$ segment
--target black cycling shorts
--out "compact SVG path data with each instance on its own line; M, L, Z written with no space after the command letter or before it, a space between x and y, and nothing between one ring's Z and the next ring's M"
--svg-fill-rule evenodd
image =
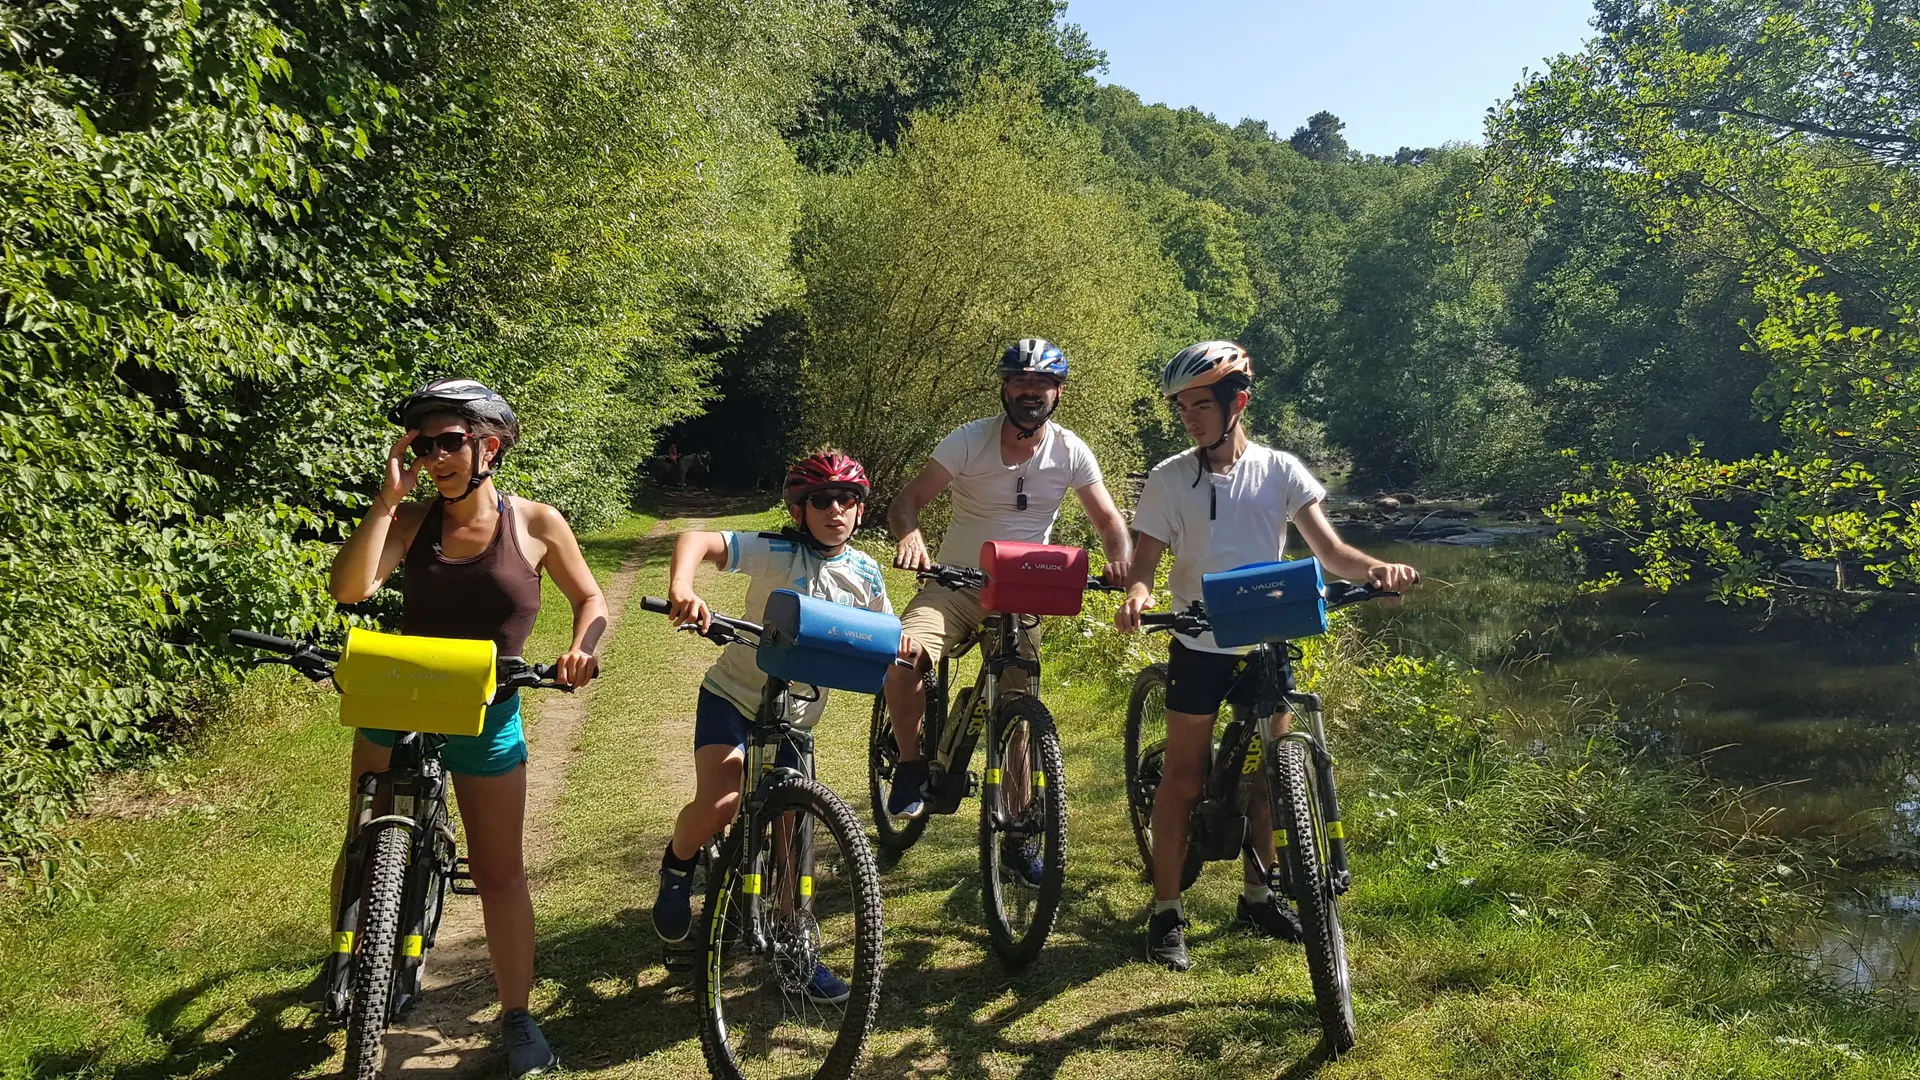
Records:
M1216 714L1234 688L1244 667L1245 655L1210 652L1189 648L1176 639L1171 642L1169 664L1169 686L1166 697L1166 707L1172 711L1198 715ZM1232 696L1236 703L1251 704L1252 680L1245 680L1241 693Z

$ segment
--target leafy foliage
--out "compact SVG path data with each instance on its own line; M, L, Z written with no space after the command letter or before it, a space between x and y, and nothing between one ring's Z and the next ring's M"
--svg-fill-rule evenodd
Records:
M304 635L339 623L320 581L331 540L351 518L390 437L380 406L429 374L456 371L485 379L513 399L526 419L524 446L507 459L512 487L556 503L585 527L617 513L654 429L698 406L703 362L685 347L696 332L747 324L794 287L785 247L797 217L797 166L779 134L851 28L835 4L582 3L566 5L113 4L79 1L0 10L8 52L0 70L0 698L0 856L10 878L58 879L51 826L86 778L183 729L227 668L212 643L237 624Z
M1529 84L1496 121L1499 179L1510 207L1537 211L1561 188L1598 184L1641 222L1649 242L1702 244L1745 274L1764 317L1751 325L1749 347L1766 365L1756 404L1780 429L1780 450L1717 462L1700 448L1593 470L1589 487L1559 506L1600 534L1621 536L1639 558L1644 580L1661 587L1708 569L1725 597L1760 598L1786 586L1769 568L1773 550L1860 565L1883 584L1920 581L1920 478L1914 466L1920 416L1913 391L1916 208L1913 172L1920 58L1911 12L1856 0L1825 0L1793 5L1745 0L1685 5L1609 0L1599 6L1599 38L1581 55L1562 58Z
M1044 116L1032 90L991 86L976 105L923 118L890 150L859 171L816 180L800 242L800 263L806 279L809 335L805 376L808 438L840 445L862 458L883 497L903 486L941 437L961 422L998 412L995 361L1008 342L1041 333L1064 348L1073 370L1057 417L1088 440L1108 472L1117 474L1140 459L1130 420L1136 403L1149 393L1141 360L1165 351L1163 328L1192 319L1193 302L1147 228L1118 198L1090 184L1094 158L1091 142Z

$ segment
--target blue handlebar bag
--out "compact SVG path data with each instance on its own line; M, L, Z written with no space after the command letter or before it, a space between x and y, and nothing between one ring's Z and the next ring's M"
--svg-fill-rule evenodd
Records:
M1223 647L1239 647L1314 636L1328 629L1323 577L1317 558L1257 563L1202 577L1203 600L1216 642Z
M902 633L898 617L843 605L782 589L770 593L762 619L766 632L756 656L759 670L778 679L868 694L879 694L889 668L899 649Z

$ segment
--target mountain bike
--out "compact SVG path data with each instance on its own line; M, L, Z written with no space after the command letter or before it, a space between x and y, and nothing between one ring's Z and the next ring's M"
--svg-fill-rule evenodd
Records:
M1292 666L1302 655L1296 644L1277 640L1257 646L1246 657L1228 697L1232 715L1214 746L1201 793L1189 818L1187 854L1181 877L1182 892L1193 884L1205 862L1248 857L1275 891L1293 899L1299 912L1309 972L1325 1037L1336 1054L1351 1048L1356 1038L1349 973L1337 902L1352 884L1319 695L1297 690ZM1153 874L1152 815L1154 797L1163 773L1166 747L1165 696L1169 683L1166 663L1155 663L1138 673L1129 701L1125 734L1126 791L1134 834L1149 880ZM1246 781L1266 767L1277 858L1274 866L1262 865L1247 824L1252 785ZM1214 626L1201 603L1177 613L1143 613L1142 627L1197 636ZM1325 584L1326 610L1398 593L1337 581ZM1305 720L1304 730L1285 724L1289 713Z
M410 1007L420 994L426 953L434 947L447 892L475 895L464 858L459 855L448 812L448 776L439 758L447 736L410 731L398 733L386 771L363 773L356 780L356 808L345 849L345 872L335 920L333 947L322 974L323 1012L329 1023L347 1023L346 1076L359 1080L380 1076L384 1065L384 1037L387 1027ZM286 665L315 683L332 678L343 654L313 644L237 629L228 634L235 646L277 654L253 660L249 666ZM554 665L530 665L521 656L498 657L496 692L521 688L574 689L554 680Z
M979 849L983 905L992 948L1007 963L1023 966L1037 957L1051 929L1063 891L1067 850L1064 758L1054 720L1037 695L1041 664L1019 655L1020 629L1038 622L1034 616L989 611L978 628L940 660L936 674L927 675L921 746L935 748L928 762L929 778L924 790L926 813L915 819L896 819L887 813L887 789L900 757L883 694L875 697L869 740L870 800L880 848L896 856L919 840L931 815L954 815L968 795L980 794ZM917 572L919 578L950 589L985 588L988 576L981 569L937 564ZM973 684L947 702L952 664L978 644L984 659ZM1026 864L1037 841L1042 870L1036 882L1006 859L1006 848L1015 848ZM1030 692L1001 695L1001 678L1014 668L1027 674ZM984 782L969 769L977 741L986 735ZM1084 591L1114 591L1102 581L1084 578Z
M769 676L749 732L743 781L748 791L723 841L708 844L698 858L705 868L706 891L696 937L702 1046L710 1070L715 1077L806 1076L837 1079L851 1075L864 1051L877 1010L882 972L882 897L877 862L856 814L836 793L815 778L812 735L791 725L790 703L814 700L791 683ZM714 613L707 631L691 623L679 626L723 646L734 643L762 649L773 641L768 627ZM847 978L850 996L840 1005L820 1005L805 996L818 963ZM642 597L643 609L666 615L671 605L659 597ZM783 743L796 751L797 767L777 764Z

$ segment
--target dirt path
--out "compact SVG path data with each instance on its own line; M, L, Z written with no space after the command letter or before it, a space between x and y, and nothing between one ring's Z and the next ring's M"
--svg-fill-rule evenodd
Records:
M434 951L429 955L421 1003L388 1033L389 1077L433 1076L442 1078L476 1075L499 1061L492 1047L496 999L488 962L481 907L476 897L458 897L448 904ZM569 769L579 755L590 703L598 681L575 695L554 694L543 703L540 720L530 731L524 859L537 898L542 871L558 844L561 828L557 812ZM605 586L609 614L608 640L618 631L646 554L639 544ZM649 541L667 534L669 522L663 518L648 534ZM691 521L680 528L703 528L704 521Z

